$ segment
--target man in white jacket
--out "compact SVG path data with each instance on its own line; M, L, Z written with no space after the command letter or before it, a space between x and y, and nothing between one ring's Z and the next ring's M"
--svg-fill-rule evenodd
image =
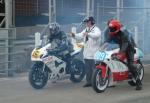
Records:
M82 39L84 42L84 47L83 54L85 63L86 73L86 79L87 83L82 87L87 87L91 86L91 80L93 69L95 68L94 55L99 48L100 44L101 37L101 33L100 29L96 26L95 25L95 21L93 17L89 17L84 20L84 21L86 24L86 28L80 33L76 33L78 34L71 33L73 37L75 37L77 39Z

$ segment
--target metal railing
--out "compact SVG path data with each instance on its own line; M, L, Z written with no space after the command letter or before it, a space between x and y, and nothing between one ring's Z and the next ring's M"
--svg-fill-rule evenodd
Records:
M13 61L12 60L12 56L10 56L13 51L13 49L12 49L14 45L13 46L13 41L15 38L15 29L13 28L9 29L5 28L6 29L0 29L0 42L1 40L0 47L0 73L3 74L11 75L11 72L8 72L11 70L10 67L11 66Z

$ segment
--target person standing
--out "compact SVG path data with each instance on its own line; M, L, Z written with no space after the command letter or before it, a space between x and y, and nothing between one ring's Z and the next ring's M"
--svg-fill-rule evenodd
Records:
M84 45L83 56L85 64L86 72L86 84L82 87L90 87L91 85L91 79L93 70L95 67L94 55L99 48L100 44L101 36L101 30L95 25L95 21L93 17L89 17L87 18L83 21L86 25L86 28L80 33L74 34L76 33L71 33L72 37L73 37L77 39L82 39L84 41Z

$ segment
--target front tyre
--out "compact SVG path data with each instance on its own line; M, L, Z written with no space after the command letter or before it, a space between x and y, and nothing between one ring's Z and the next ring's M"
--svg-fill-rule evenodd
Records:
M48 71L45 69L47 68L44 63L40 62L36 62L33 66L29 72L29 81L32 87L36 89L40 89L44 87L47 83L48 79Z
M108 86L109 82L109 74L108 72L105 78L102 78L102 74L101 69L97 69L97 68L93 70L92 81L92 85L93 89L98 93L101 93L105 91Z
M75 83L81 82L83 79L85 75L85 70L83 61L77 60L79 59L75 59L72 61L71 68L71 74L70 72L71 75L70 80Z

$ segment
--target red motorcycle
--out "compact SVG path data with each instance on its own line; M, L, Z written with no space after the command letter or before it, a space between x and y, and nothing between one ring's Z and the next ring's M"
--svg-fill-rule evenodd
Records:
M136 86L136 81L133 77L128 68L127 64L126 60L127 61L125 56L120 60L116 58L115 59L115 54L119 52L119 50L118 46L115 46L118 44L109 44L107 43L102 46L99 51L96 52L95 57L96 64L96 68L93 72L92 79L92 86L94 90L98 93L104 92L108 86L111 86L117 83L117 82L124 81L128 81L128 84L132 86ZM135 48L136 52L134 56L134 66L138 67L137 68L137 71L139 75L141 82L144 76L144 68L141 62L142 57L143 59L143 54L141 50L137 48Z

